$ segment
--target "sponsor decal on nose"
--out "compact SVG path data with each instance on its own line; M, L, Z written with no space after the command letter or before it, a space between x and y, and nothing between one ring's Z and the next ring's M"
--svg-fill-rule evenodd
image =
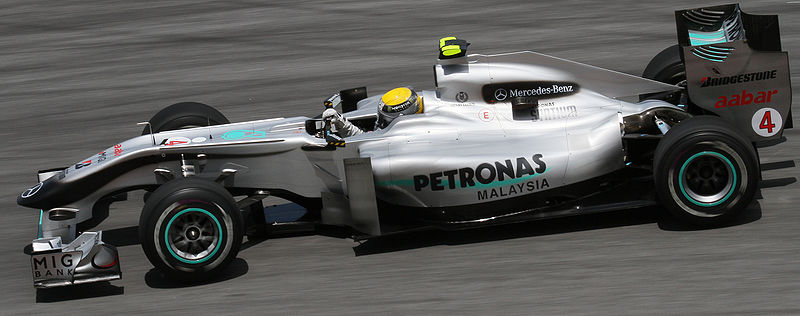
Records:
M39 182L38 184L24 191L21 195L22 198L28 198L36 194L41 188L43 184L43 182Z

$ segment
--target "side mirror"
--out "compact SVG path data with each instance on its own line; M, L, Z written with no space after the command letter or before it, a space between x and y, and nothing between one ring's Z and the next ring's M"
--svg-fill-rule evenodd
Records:
M322 129L321 124L317 124L322 122L323 121L316 119L310 119L305 121L305 128L306 132L310 135L315 135Z
M345 113L353 111L357 109L357 103L363 99L367 98L367 91L366 87L357 87L359 88L354 88L340 91L339 93L341 97L342 113Z

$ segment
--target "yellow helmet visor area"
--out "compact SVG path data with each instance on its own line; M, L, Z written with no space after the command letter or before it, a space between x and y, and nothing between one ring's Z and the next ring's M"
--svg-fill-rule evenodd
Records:
M414 92L410 87L401 87L399 88L393 89L383 95L379 103L378 119L375 125L379 128L383 128L393 121L396 118L402 115L414 114L423 112L423 105L421 97Z
M387 113L402 113L418 103L418 98L417 94L407 87L402 87L393 89L383 95L381 99L381 111ZM417 112L416 108L413 112Z

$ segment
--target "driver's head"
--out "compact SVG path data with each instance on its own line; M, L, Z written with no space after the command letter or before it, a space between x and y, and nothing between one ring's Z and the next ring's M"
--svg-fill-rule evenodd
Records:
M376 125L379 128L384 128L396 118L402 115L414 114L423 112L423 103L421 98L409 87L400 87L389 91L383 95L378 105L378 117Z

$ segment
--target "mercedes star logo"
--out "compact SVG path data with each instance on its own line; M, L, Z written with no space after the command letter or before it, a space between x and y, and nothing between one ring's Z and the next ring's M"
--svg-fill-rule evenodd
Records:
M495 91L494 96L497 101L502 101L506 99L508 94L506 90L502 88L500 88Z
M21 197L24 198L28 198L36 194L42 186L44 184L41 182L36 185L28 189L21 194Z

